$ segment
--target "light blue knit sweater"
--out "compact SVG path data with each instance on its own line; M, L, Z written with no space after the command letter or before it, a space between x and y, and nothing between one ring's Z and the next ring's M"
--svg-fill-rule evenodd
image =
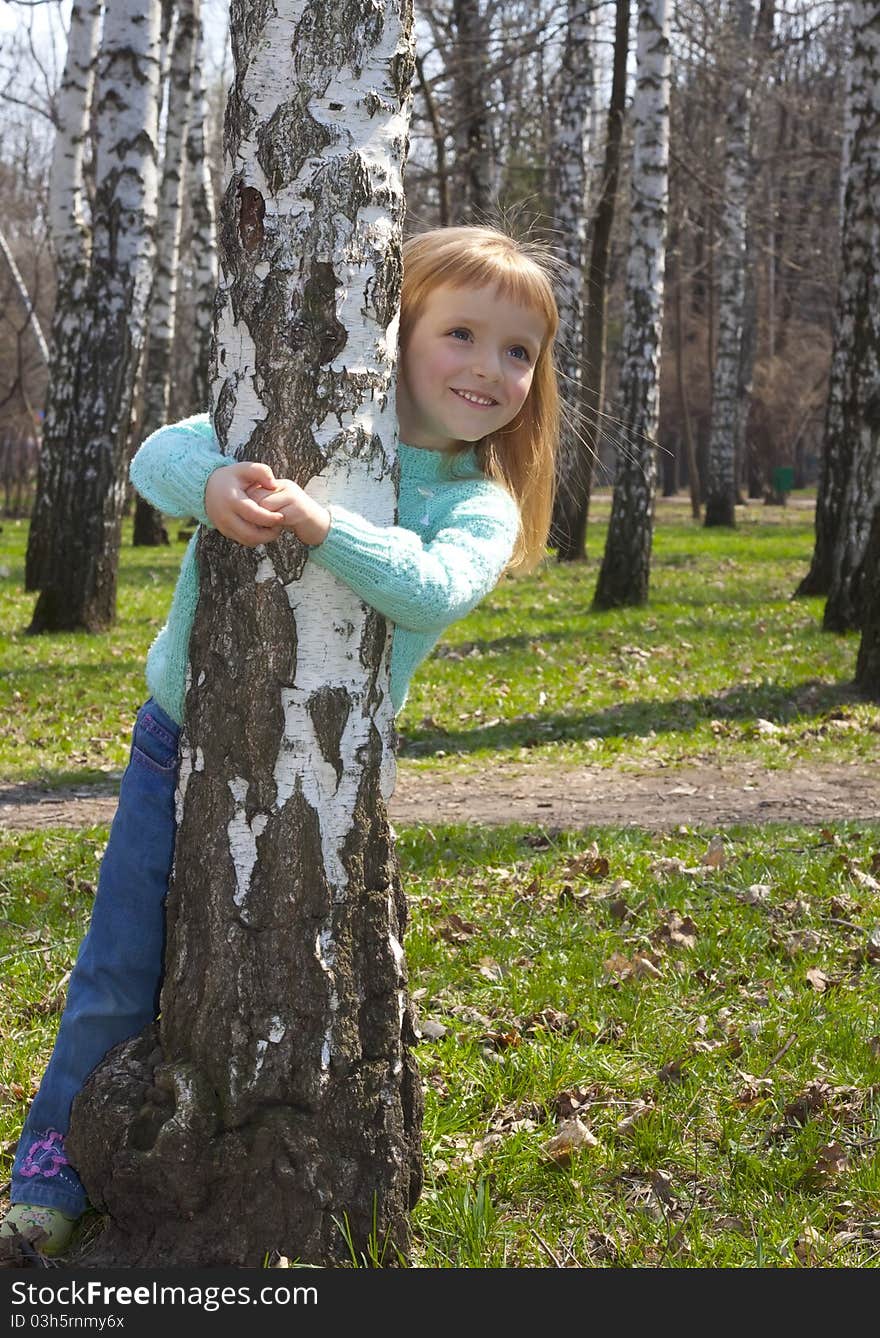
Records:
M443 453L401 445L398 524L381 528L342 506L330 503L331 526L325 541L309 550L309 559L325 567L393 623L390 693L396 713L404 704L412 675L448 625L466 615L495 585L512 552L519 526L519 510L508 492L481 474L472 451L452 460ZM133 486L149 503L169 516L194 516L202 525L211 526L204 509L205 486L213 470L233 462L221 453L207 413L155 431L138 450L129 469ZM147 684L153 697L174 720L182 723L189 642L198 596L197 531L186 550L167 621L149 650L146 665Z

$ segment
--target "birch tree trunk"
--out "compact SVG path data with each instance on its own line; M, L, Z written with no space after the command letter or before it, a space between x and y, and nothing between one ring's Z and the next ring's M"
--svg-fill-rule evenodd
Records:
M726 136L719 264L718 303L718 333L713 372L712 413L707 469L705 526L735 526L736 480L736 446L739 436L739 416L744 410L740 402L740 385L745 294L746 242L749 166L751 40L754 16L753 0L730 0L729 88L726 115Z
M101 22L102 0L75 0L70 17L67 55L57 103L57 126L52 161L50 191L50 231L55 262L56 294L52 325L48 383L36 491L28 536L24 585L30 591L41 589L49 570L57 480L60 464L66 450L75 385L75 369L82 322L82 307L89 268L90 238L84 212L83 151L88 128Z
M648 596L657 469L655 440L659 421L659 388L668 196L670 57L668 0L639 0L637 78L633 109L634 135L629 246L627 264L620 399L619 440L611 515L604 554L593 603L595 609L644 604Z
M401 940L406 914L385 806L394 784L394 725L388 689L390 626L286 536L264 551L242 548L207 530L198 544L201 592L192 638L161 1022L112 1052L75 1103L70 1145L92 1200L112 1216L95 1262L134 1265L258 1266L271 1249L307 1264L341 1263L350 1256L340 1225L347 1223L354 1251L366 1251L373 1232L390 1263L409 1246L408 1211L420 1188L421 1087L409 1047L413 1034ZM222 210L214 422L224 449L258 459L385 526L394 522L396 417L392 389L401 276L402 172L406 155L412 58L410 6L395 0L339 15L302 0L278 0L268 12L234 0L231 13L236 75L225 120L228 182Z
M194 294L194 338L189 389L189 413L204 412L210 401L210 358L213 329L213 310L218 278L217 251L217 230L207 142L208 108L201 73L201 53L203 45L200 37L198 44L199 55L194 63L192 75L192 99L186 151L187 158L186 175L189 192L191 224L190 249Z
M557 121L551 152L551 170L554 243L566 267L556 288L561 330L556 349L563 412L557 458L557 495L565 493L577 468L580 441L584 431L581 406L582 382L585 271L587 260L587 233L590 145L589 135L594 83L593 70L594 23L592 14L585 11L582 0L568 0L566 37L560 73L561 90L557 111ZM549 539L552 546L557 547L562 537L554 532Z
M81 330L67 418L68 444L60 465L52 521L54 533L51 561L33 616L31 632L77 629L104 631L115 619L117 572L127 468L127 442L133 392L145 336L147 307L152 275L157 189L159 7L155 0L145 5L129 0L108 0L100 53L96 107L96 180L91 267L79 313Z
M555 507L553 527L559 561L582 561L586 555L586 535L594 465L598 455L605 381L606 319L607 288L611 233L614 218L625 110L626 74L629 39L630 0L617 0L612 88L608 111L607 132L600 191L592 224L592 236L585 303L586 307L583 352L582 391L583 418L577 460Z
M184 157L187 134L196 36L199 23L199 0L178 0L177 17L168 75L168 100L162 178L160 186L156 235L156 260L150 305L141 437L146 437L168 420L180 250L180 236L184 181ZM169 542L160 514L142 498L136 500L133 540L135 546L155 546Z
M880 502L880 258L880 1L852 0L851 13L853 45L851 67L850 114L853 129L845 199L838 317L839 345L846 350L846 363L838 369L841 435L846 448L834 451L842 477L842 494L832 553L830 585L824 615L825 630L844 631L861 627L868 597L866 559L872 529Z
M457 38L457 49L455 59L455 100L456 118L454 129L456 148L456 173L461 190L456 203L455 217L458 223L479 223L487 221L494 198L490 125L485 86L487 20L480 15L479 0L452 0Z

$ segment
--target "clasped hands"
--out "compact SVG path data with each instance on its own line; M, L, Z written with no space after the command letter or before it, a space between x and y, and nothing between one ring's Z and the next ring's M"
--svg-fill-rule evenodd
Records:
M226 537L248 547L271 543L285 530L292 531L303 543L313 546L322 543L330 528L330 514L326 507L314 500L298 484L286 479L277 479L268 465L255 462L237 462L217 469L210 475L205 490L205 511L212 524Z

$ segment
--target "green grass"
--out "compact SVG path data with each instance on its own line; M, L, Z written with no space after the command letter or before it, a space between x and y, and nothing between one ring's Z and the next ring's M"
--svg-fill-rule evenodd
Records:
M416 1051L425 1086L425 1187L414 1214L414 1265L424 1267L548 1267L560 1265L705 1267L874 1266L880 1261L880 958L878 871L880 828L840 825L823 833L785 826L727 831L722 868L702 866L710 832L682 830L661 835L608 829L551 836L528 829L406 828L397 839L412 915L406 943L412 987L421 1020L442 1024L446 1034L422 1041ZM89 912L106 830L0 833L0 949L6 981L0 1006L3 1173L8 1174L14 1139L51 1047L67 975ZM544 1148L575 1104L597 1144L574 1151L567 1165L550 1160ZM823 971L827 988L817 991L808 971Z
M406 944L412 989L421 1018L445 1028L416 1049L425 1087L425 1187L414 1214L414 1264L423 1267L726 1267L877 1266L880 1245L880 827L839 824L827 830L790 826L727 829L722 867L701 864L712 832L683 829L654 834L636 829L549 833L533 828L409 827L397 835L412 917ZM850 690L858 639L821 633L821 601L790 599L812 550L812 518L806 507L742 509L737 531L705 531L691 522L684 502L660 504L651 600L647 608L597 615L589 612L609 502L594 502L588 566L563 569L551 564L525 580L505 580L474 614L451 630L417 676L401 719L403 768L481 770L498 762L620 767L738 760L775 765L876 761L880 710ZM122 551L119 624L106 637L25 635L34 598L22 591L25 525L6 521L0 539L0 778L58 784L116 773L125 763L133 712L144 696L143 655L165 616L183 549ZM90 910L106 828L0 833L0 955L3 965L0 1136L7 1175L15 1138L52 1046L70 968ZM577 1111L596 1141L558 1165L545 1151L565 1116Z
M409 701L400 718L402 766L437 771L503 762L638 767L649 763L758 762L777 768L798 759L865 762L877 757L880 707L860 700L851 689L858 639L821 632L821 601L790 599L812 555L813 530L809 508L739 508L739 529L706 531L689 518L686 502L660 503L650 604L644 608L593 614L590 607L609 509L606 496L594 501L587 566L548 565L525 579L505 579L472 615L452 627L413 681ZM145 695L143 665L147 647L164 621L184 548L179 542L166 549L133 549L126 536L120 569L119 623L105 636L62 634L32 638L25 633L34 602L22 587L26 523L6 521L0 539L0 777L59 785L118 773L125 763L133 714ZM759 720L769 720L778 730L763 733Z

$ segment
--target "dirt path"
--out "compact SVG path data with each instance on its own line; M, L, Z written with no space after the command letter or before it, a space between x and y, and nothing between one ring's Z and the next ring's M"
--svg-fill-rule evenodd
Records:
M535 767L496 766L490 772L439 776L402 770L390 809L392 821L400 825L471 821L490 825L512 822L574 828L596 825L635 825L660 830L686 825L714 826L779 821L817 824L846 819L880 822L880 769L843 765L770 771L756 767L725 768L707 764L688 769L658 769L641 772L616 772L590 767L557 770ZM29 785L0 786L0 828L17 829L55 825L82 826L110 820L116 808L116 785L48 791Z

